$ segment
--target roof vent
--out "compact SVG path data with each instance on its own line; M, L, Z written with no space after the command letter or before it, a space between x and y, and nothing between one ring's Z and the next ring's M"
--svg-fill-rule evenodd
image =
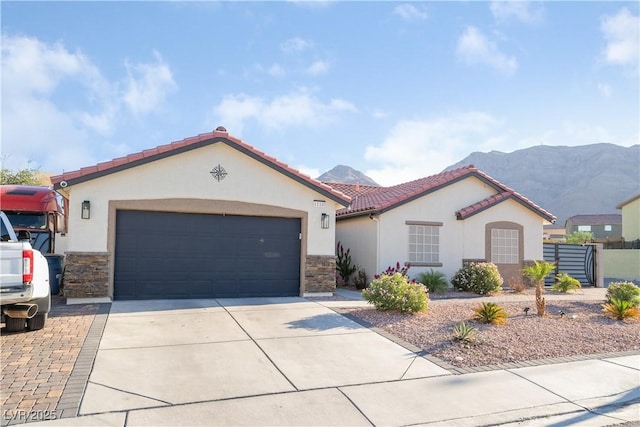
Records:
M227 130L226 128L222 126L218 126L215 130L219 132L225 132L226 134Z

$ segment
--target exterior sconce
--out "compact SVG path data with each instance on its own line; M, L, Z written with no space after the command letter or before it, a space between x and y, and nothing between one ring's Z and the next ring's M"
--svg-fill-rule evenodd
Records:
M321 228L324 229L329 229L330 225L330 216L327 214L326 213L322 213L321 218Z
M90 219L90 201L85 200L85 201L82 202L81 219Z

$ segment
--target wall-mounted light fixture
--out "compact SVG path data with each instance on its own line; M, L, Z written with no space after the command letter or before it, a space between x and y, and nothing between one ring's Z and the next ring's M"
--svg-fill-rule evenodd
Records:
M82 202L81 218L84 219L90 219L90 201L86 200Z
M329 214L323 213L322 212L321 219L321 228L324 229L329 229L330 223L330 218Z

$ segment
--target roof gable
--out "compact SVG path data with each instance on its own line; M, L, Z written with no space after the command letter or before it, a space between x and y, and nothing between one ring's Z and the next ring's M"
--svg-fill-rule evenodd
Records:
M348 205L352 199L338 190L308 176L237 138L230 136L224 127L218 127L214 132L202 134L125 156L73 171L50 177L55 189L74 185L145 164L191 150L197 149L208 145L222 143L241 152L246 155L305 186L344 206Z
M495 189L497 193L486 199L455 212L457 218L463 220L503 201L513 199L528 209L550 222L554 222L556 218L550 213L515 191L479 170L472 165L462 167L423 178L389 187L380 187L360 186L359 190L354 189L356 185L327 183L329 185L352 197L351 205L336 212L337 218L373 214L379 214L395 208L431 193L443 189L452 184L471 177L475 177L489 186ZM351 185L351 189L346 188Z
M622 214L581 214L579 215L575 215L571 217L565 221L565 225L570 222L573 226L580 225L622 225Z

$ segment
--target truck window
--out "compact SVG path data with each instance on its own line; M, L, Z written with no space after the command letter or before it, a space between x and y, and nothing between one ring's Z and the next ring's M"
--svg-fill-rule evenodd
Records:
M47 229L47 217L46 213L21 213L23 212L11 213L5 212L9 220L14 228L42 229Z
M0 241L4 241L2 242L9 241L10 239L10 235L7 228L6 227L4 222L2 221L0 221L1 228Z

